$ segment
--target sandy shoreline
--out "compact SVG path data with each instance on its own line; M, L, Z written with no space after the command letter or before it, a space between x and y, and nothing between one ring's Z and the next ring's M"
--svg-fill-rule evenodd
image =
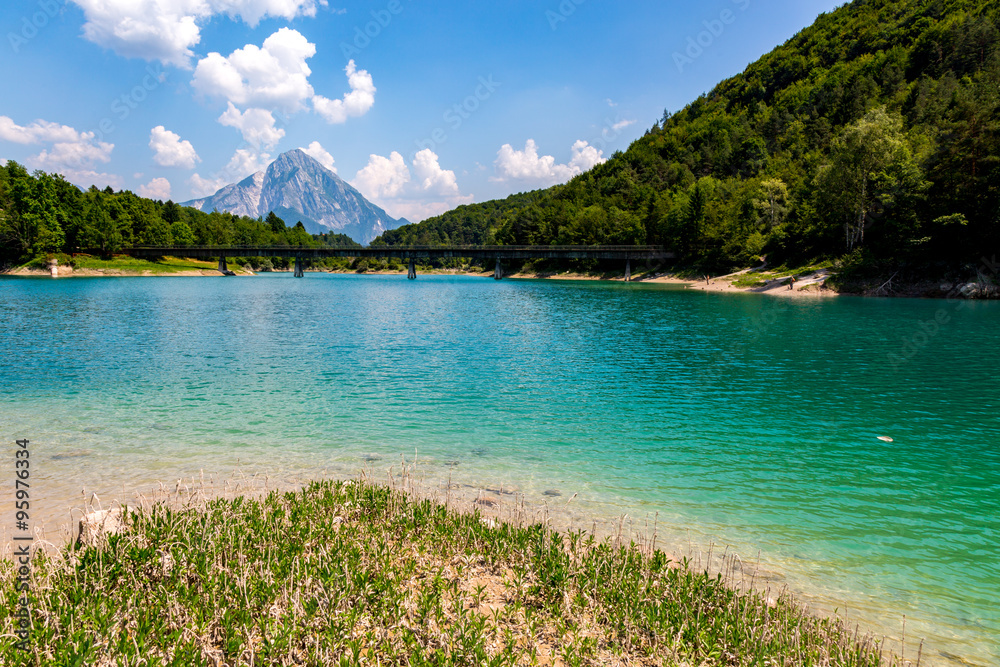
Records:
M723 275L695 277L667 272L636 272L629 282L677 285L700 291L724 293L761 294L777 297L814 299L838 296L861 296L862 292L849 291L843 292L829 286L836 273L829 269L767 271L763 266ZM293 273L289 270L258 272L233 264L228 275L208 266L201 268L180 268L174 271L160 271L107 268L76 268L60 264L56 278L90 277L196 277L255 276L261 273ZM928 280L917 284L898 286L886 293L872 288L862 294L870 296L922 298L996 298L996 288L965 281L954 282ZM505 279L624 282L624 274L612 273L597 274L572 272L519 271L503 275ZM417 277L437 275L464 276L493 279L493 271L475 272L458 269L417 269ZM352 275L403 276L407 271L370 270L363 273L348 269L306 268L305 273L326 273ZM50 270L22 266L0 272L0 276L51 278Z
M752 270L745 270L721 276L707 276L699 281L670 274L654 274L648 277L644 275L634 278L632 282L641 282L679 284L687 285L689 289L713 292L763 294L786 297L821 297L840 296L839 292L828 287L826 283L832 275L830 271L824 269L811 272L790 282L788 276L765 281L764 285L753 287L737 287L734 282L752 272Z
M629 282L679 285L693 290L722 293L761 294L775 297L812 299L839 296L860 296L860 293L839 291L828 286L835 273L828 269L804 271L792 276L787 270L776 274L760 273L760 281L747 280L748 276L759 273L762 269L747 269L730 274L699 278L671 273L636 273ZM208 267L159 272L109 268L76 268L59 265L57 278L134 277L225 277L217 269ZM923 298L974 298L976 283L949 283L926 281L889 294L865 293L871 296ZM600 274L568 272L519 272L504 275L504 279L578 281L624 282L624 275L611 273ZM418 269L418 277L438 275L475 277L493 279L493 271L473 272L457 269ZM368 271L361 273L351 270L321 268L317 269L306 268L305 273L328 273L346 275L401 276L407 271ZM43 278L52 278L49 270L23 266L0 272L0 276ZM261 275L250 270L233 265L230 275L240 277ZM277 274L292 273L287 270L264 272ZM983 298L993 298L988 292Z
M775 296L808 298L838 296L838 292L827 287L825 283L831 275L829 271L822 270L796 280L793 289L789 289L788 278L775 279L760 287L736 287L732 282L750 271L746 270L724 276L712 277L706 281L694 280L667 273L636 274L630 282L686 285L690 289L715 292L766 294ZM74 268L70 266L59 266L57 278L78 277L225 277L218 270L207 268L158 273L147 270L139 272L113 268L101 269ZM503 277L509 279L624 282L624 276L586 274L573 272L557 273L529 272L517 272ZM488 278L494 277L492 272L472 272L453 269L418 270L418 276L423 275L459 275ZM407 271L369 271L363 274L352 271L321 269L307 269L306 273L332 273L348 275L403 275ZM50 270L19 267L2 275L30 277L51 277ZM253 276L258 274L233 266L235 276ZM290 273L290 271L276 271L272 273Z
M732 293L761 294L786 297L799 297L810 298L838 296L842 295L825 284L831 273L823 269L797 279L790 290L788 279L782 278L769 281L761 287L737 287L732 283L749 271L743 271L723 276L711 277L703 281L666 273L640 274L632 277L630 282L637 283L669 284L684 285L693 290ZM561 274L516 273L506 277L518 279L567 280L581 281L586 280L620 282L624 282L624 277L610 277L571 273Z

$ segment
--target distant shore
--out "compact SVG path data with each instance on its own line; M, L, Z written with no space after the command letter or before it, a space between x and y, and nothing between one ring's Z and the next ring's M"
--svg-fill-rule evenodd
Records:
M762 267L716 276L694 276L689 273L638 271L632 275L631 282L685 285L690 289L709 292L759 294L772 296L814 299L838 296L870 296L959 299L997 298L997 289L994 285L963 281L953 282L926 280L912 284L894 284L891 278L881 286L857 286L845 291L832 284L836 274L828 265L793 269L769 270ZM92 260L85 266L58 265L56 278L86 277L224 277L214 262L177 258L166 258L164 262L116 259L97 262ZM625 276L621 272L585 273L570 271L542 271L521 270L503 276L514 279L624 282ZM332 273L348 275L405 275L406 269L360 271L321 267L306 269L306 273ZM418 267L417 275L454 275L493 278L493 271L476 272L465 269L431 269ZM28 277L51 277L51 269L26 265L2 271L0 275ZM259 274L248 267L230 264L229 269L233 276L253 276ZM260 273L291 273L290 269Z
M149 270L139 271L112 268L104 269L76 268L68 266L59 266L57 278L84 277L177 277L181 276L194 277L226 277L216 269L188 269L158 273ZM51 273L47 270L24 267L20 267L0 275L34 277L51 277ZM235 270L236 275L254 275L253 273L240 270Z
M790 297L828 297L840 294L818 280L803 280L789 290L787 280L775 280L763 287L741 287L733 285L731 278L742 273L712 278L703 282L668 273L658 273L636 274L630 281L636 283L662 283L686 285L691 289L716 292L745 293L756 293ZM189 268L166 271L140 270L131 270L127 268L75 268L71 266L57 266L57 278L88 277L225 277L215 268ZM557 280L576 281L611 281L624 282L624 275L581 273L569 271L560 273L520 271L503 277L509 279ZM493 276L492 271L476 272L454 269L418 269L418 275L459 275L488 278ZM405 275L407 271L368 271L361 273L355 271L322 268L318 269L306 269L306 273L331 273L347 275ZM51 277L51 270L22 266L9 271L2 275L32 277ZM231 269L236 276L253 276L259 274L232 264ZM290 271L271 271L263 273L290 273Z

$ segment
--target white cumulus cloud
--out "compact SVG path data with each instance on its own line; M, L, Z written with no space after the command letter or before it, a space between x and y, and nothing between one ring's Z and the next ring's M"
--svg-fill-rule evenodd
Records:
M97 140L94 132L80 132L69 126L39 119L26 126L20 126L7 116L0 116L0 140L27 145L47 145L39 154L28 158L25 163L32 168L60 174L72 182L84 187L95 185L121 187L121 180L117 175L96 172L96 165L110 162L114 144Z
M58 142L52 145L51 149L45 149L37 156L29 160L37 167L50 171L56 171L67 169L87 168L97 163L106 163L110 161L110 155L114 147L113 144L91 141L93 133L83 133L81 141L71 142Z
M221 175L231 183L239 182L248 176L264 169L270 164L272 158L269 154L251 149L237 149Z
M191 143L186 140L182 140L179 135L166 129L162 125L152 128L150 135L149 146L154 152L153 160L159 165L166 167L177 167L185 169L193 169L200 159Z
M265 39L261 48L251 43L225 57L214 51L198 63L192 81L193 88L209 97L220 97L240 106L248 106L293 112L303 108L304 101L313 97L314 91L308 80L311 71L305 61L316 54L316 47L297 31L289 28L282 28Z
M332 155L322 147L318 141L312 141L308 147L301 148L302 151L315 159L326 168L335 173L337 172L335 165L335 161Z
M183 68L189 68L193 53L192 48L201 41L200 27L214 15L225 14L234 19L241 19L253 27L265 16L293 19L298 16L315 16L317 5L325 6L325 0L215 0L71 0L83 10L85 18L83 33L85 38L122 56L156 60Z
M165 178L159 177L151 180L148 184L140 185L137 189L137 194L150 199L166 201L170 199L171 191L171 183Z
M573 145L571 149L572 153L570 163L570 167L580 173L588 171L597 165L608 161L603 157L603 153L583 140L577 140Z
M410 179L410 172L401 154L394 151L388 158L374 154L370 155L369 163L357 173L351 184L370 200L398 197Z
M429 149L423 149L414 156L413 163L414 184L419 192L426 193L433 196L448 197L459 195L459 189L454 171L444 169L440 166L438 156Z
M201 176L196 172L187 181L191 188L192 193L194 197L205 197L213 195L229 183L223 178L206 178Z
M261 19L268 16L284 18L290 20L298 16L315 17L318 6L327 6L326 0L275 0L213 0L209 3L216 11L225 13L233 18L240 17L252 27L256 27Z
M537 143L531 138L526 142L524 150L516 150L509 144L502 145L494 164L497 175L491 180L500 181L519 181L541 186L547 186L565 182L578 175L605 161L601 152L584 140L575 141L571 149L571 160L566 164L557 164L553 155L539 156Z
M385 209L391 215L396 218L405 217L413 223L473 201L472 195L462 195L454 172L441 168L438 156L429 149L423 149L414 156L411 170L399 152L392 152L388 158L374 154L370 156L369 163L357 173L351 184L368 199Z
M219 190L228 185L240 182L250 175L265 169L271 163L271 155L252 148L241 148L236 150L226 166L218 172L208 177L204 177L197 173L193 174L187 181L190 186L195 197L204 197L214 194Z
M270 149L277 145L281 138L285 137L285 131L276 127L276 122L273 115L269 110L253 108L241 112L229 101L227 110L219 117L218 122L225 126L229 126L240 130L245 141L252 146L259 149Z
M10 118L6 116L0 116L0 139L21 144L34 144L48 142L73 142L79 140L80 135L74 128L56 123L42 120L37 120L27 126L19 126Z
M350 60L345 70L351 90L344 95L343 99L331 100L319 95L313 97L313 106L317 113L331 124L344 124L349 117L360 117L366 114L374 105L376 89L374 85L372 76L365 70L358 70L354 60Z

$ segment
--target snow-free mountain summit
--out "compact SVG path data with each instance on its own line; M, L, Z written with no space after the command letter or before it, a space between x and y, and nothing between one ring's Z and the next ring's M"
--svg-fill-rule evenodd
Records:
M408 221L391 218L384 210L368 201L361 193L299 148L281 155L264 170L256 173L235 184L228 185L209 197L190 201L183 204L208 212L219 211L257 218L266 216L272 211L291 225L301 221L308 232L315 234L332 232L345 234L363 244L367 244L387 230L397 228Z

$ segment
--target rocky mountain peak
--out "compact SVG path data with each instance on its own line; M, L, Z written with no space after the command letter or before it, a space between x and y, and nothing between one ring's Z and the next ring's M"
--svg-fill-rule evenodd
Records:
M272 211L291 226L300 221L310 233L342 233L365 245L388 229L393 229L404 223L393 218L330 170L300 149L294 149L278 156L266 169L249 176L238 183L229 185L207 198L190 201L182 204L210 212L214 210L252 217L265 217Z

